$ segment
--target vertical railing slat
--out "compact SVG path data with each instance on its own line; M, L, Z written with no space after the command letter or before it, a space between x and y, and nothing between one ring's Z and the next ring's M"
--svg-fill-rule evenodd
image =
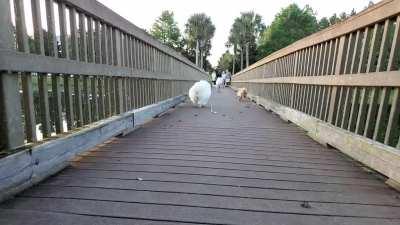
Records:
M36 127L36 122L34 104L33 93L32 80L32 75L27 73L23 75L22 80L23 100L24 106L25 132L26 138L28 142L36 142L37 140Z
M92 121L91 111L90 92L90 80L91 80L90 76L83 76L83 96L82 94L83 100L83 112L84 124L90 124Z
M35 53L40 55L44 55L45 50L44 49L44 44L43 31L41 18L40 1L38 0L31 0L32 13L32 17L34 34L34 48Z
M91 92L90 90L91 100L91 116L92 122L99 120L99 116L98 91L98 84L99 80L97 76L95 76L90 79L91 82L90 83Z
M87 58L88 62L93 63L95 62L95 44L94 35L93 22L94 24L93 18L89 16L88 18L87 16Z
M391 71L399 68L399 65L396 65L395 60L396 59L398 58L400 53L399 54L400 42L400 31L399 33L400 27L400 14L396 19L396 26L393 35L393 39L390 53L388 61L388 64L387 71Z
M71 59L75 60L79 60L78 41L77 33L76 10L75 8L70 8L69 12L70 12L69 18L70 20L70 28L71 36L70 34L71 46Z
M47 46L49 53L49 55L54 57L58 57L57 37L56 33L55 24L54 5L54 1L52 0L46 0L45 5L46 5L46 9L47 27L48 28L47 35L47 39L48 41Z
M397 87L393 89L393 93L391 97L390 104L391 105L390 110L389 116L385 133L384 140L384 144L388 145L392 145L393 139L393 138L398 138L398 136L396 137L394 135L399 134L394 130L399 127L398 126L400 110L399 88ZM394 140L397 142L393 145L396 146L398 140Z
M346 92L344 105L343 112L343 116L340 127L343 129L345 129L348 127L350 114L351 114L351 101L353 94L353 88L351 87L346 87Z
M82 127L84 124L83 114L82 97L81 77L80 75L74 75L73 80L74 78L74 109L76 116L77 127Z
M49 105L48 94L48 78L47 74L38 74L38 82L39 94L40 114L41 130L43 134L43 137L46 138L51 136L51 126L50 122L51 122Z
M66 117L67 127L69 131L73 129L74 129L75 125L74 123L75 121L74 111L73 98L72 83L71 81L72 79L70 75L64 75L64 95L65 99Z
M55 130L57 134L63 133L64 132L63 123L62 101L61 90L61 78L60 76L56 74L52 74L51 78L52 86L52 105L54 113L54 117L53 118L55 125Z
M67 29L67 22L66 11L66 7L64 3L60 3L58 4L59 18L60 35L61 53L61 57L64 58L68 59L70 58L69 49L69 43Z
M102 76L101 75L98 79L98 97L99 95L98 102L98 118L99 120L102 119L106 117L105 110L105 92L106 90L104 84L105 86L105 78Z
M80 61L87 62L88 62L87 40L86 35L85 17L84 13L79 12L78 14L79 16L79 51Z
M102 61L103 53L105 57L105 54L102 43L103 39L103 35L101 33L101 25L99 21L97 20L95 20L94 35L94 62L98 64L103 63Z

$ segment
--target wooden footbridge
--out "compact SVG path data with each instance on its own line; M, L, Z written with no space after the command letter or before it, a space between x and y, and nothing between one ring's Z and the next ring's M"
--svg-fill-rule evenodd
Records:
M114 224L273 224L303 225L322 224L353 225L400 224L400 174L400 112L400 32L400 0L383 1L344 22L301 40L267 57L235 75L232 87L213 93L210 103L213 107L198 108L185 101L185 93L196 80L207 79L207 74L177 53L162 45L135 26L94 0L32 0L30 9L22 0L0 0L0 150L0 224L15 225L51 224L74 225ZM250 94L250 101L240 102L234 97L234 89L246 86ZM32 15L33 37L28 36L26 18L28 7Z

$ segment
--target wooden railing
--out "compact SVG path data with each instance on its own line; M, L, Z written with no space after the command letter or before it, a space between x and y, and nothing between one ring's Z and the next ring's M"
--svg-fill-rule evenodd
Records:
M246 69L233 76L233 87L247 87L251 95L285 108L279 112L288 116L288 112L300 112L309 116L321 123L325 123L338 129L371 140L370 144L379 143L396 148L400 148L400 123L399 119L400 105L399 91L400 85L400 0L385 0L345 21L303 39L265 58ZM396 171L381 171L390 177L395 173L400 174L400 168L397 163ZM399 151L389 150L396 153L396 163L400 162ZM363 162L363 157L368 157L361 155L356 159ZM307 130L316 135L321 135L314 130ZM295 120L301 117L293 116L288 120ZM329 144L335 145L334 139ZM324 137L328 142L330 137Z
M159 43L145 32L94 0L0 0L0 120L0 150L11 150L65 134L73 132L94 122L185 93L194 81L207 78L205 72L171 49ZM31 36L28 30L33 30Z

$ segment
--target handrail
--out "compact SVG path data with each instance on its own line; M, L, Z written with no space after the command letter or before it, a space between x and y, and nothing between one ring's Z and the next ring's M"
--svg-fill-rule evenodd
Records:
M31 0L31 9L27 8L23 0L0 0L0 119L2 123L0 130L0 150L11 151L31 143L36 144L78 130L95 122L186 93L192 83L201 79L207 79L206 72L175 51L156 40L144 31L95 0ZM33 36L27 35L27 27L32 23ZM11 17L11 9L15 16ZM30 10L31 14L26 13Z

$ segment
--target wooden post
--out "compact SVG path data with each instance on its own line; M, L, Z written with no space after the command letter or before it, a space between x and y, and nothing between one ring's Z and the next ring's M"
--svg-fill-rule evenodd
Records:
M18 81L18 77L17 75L5 72L0 72L0 123L2 124L0 127L0 149L13 149L18 147L24 145L24 133L22 125L21 114L22 112L20 102L20 97ZM0 49L10 50L14 49L13 35L10 8L10 1L0 1Z

